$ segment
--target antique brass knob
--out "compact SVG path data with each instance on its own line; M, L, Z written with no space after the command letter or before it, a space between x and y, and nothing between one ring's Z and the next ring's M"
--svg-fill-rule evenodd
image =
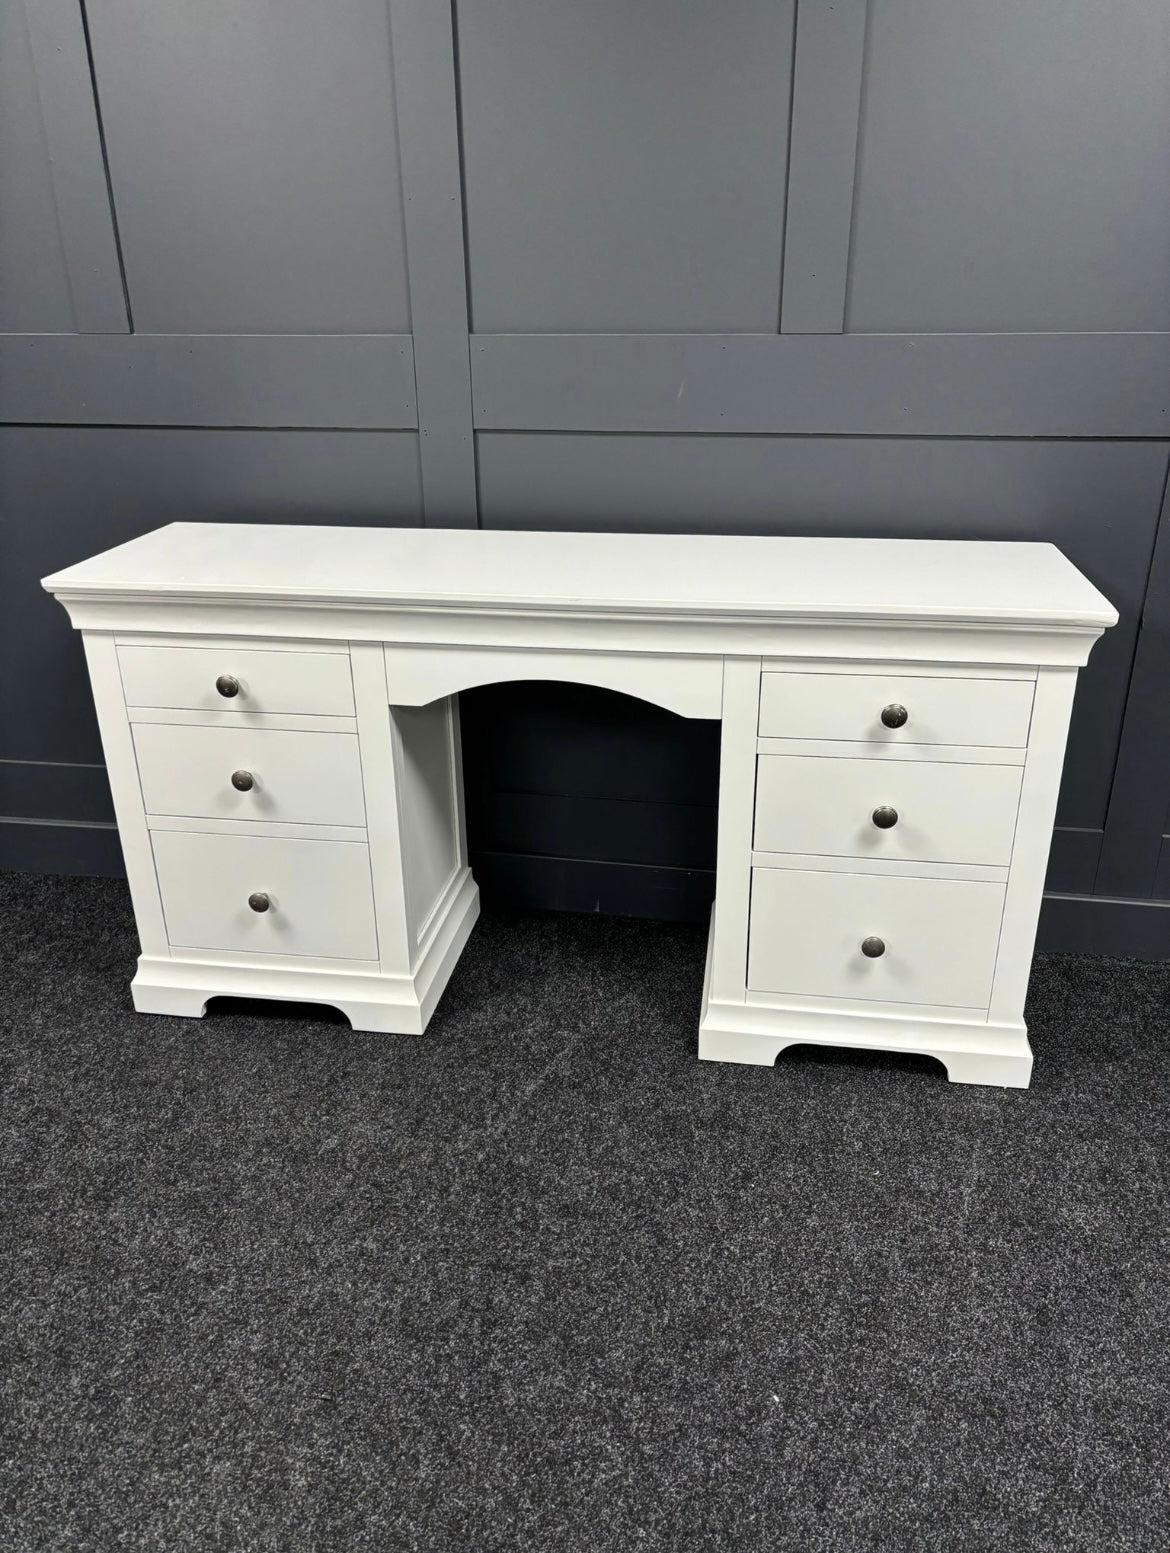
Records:
M862 953L869 958L877 958L882 956L885 952L886 947L885 942L878 936L869 936L864 939L861 944Z
M881 829L889 829L896 825L899 817L896 809L888 805L881 805L874 810L871 817L873 825Z
M232 787L241 792L250 791L254 785L254 778L251 772L242 769L234 772L231 777Z
M238 679L231 675L221 675L216 679L215 686L219 694L226 698L233 698L239 694L240 686Z
M254 892L248 896L248 904L251 909L259 914L268 911L270 907L270 899L267 893L263 892Z
M891 729L903 727L908 721L908 711L902 704L889 704L881 711L881 721L884 726Z

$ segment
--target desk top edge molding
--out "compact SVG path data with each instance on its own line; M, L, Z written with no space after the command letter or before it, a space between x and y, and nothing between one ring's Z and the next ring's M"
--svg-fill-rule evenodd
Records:
M96 630L192 629L184 615L231 633L370 640L630 651L757 655L824 652L824 638L849 631L859 640L878 631L891 658L914 657L924 633L951 642L956 658L980 658L979 640L988 642L987 661L1078 666L1118 613L1054 546L1029 542L923 541L694 535L586 534L510 531L318 528L276 525L174 524L44 579L78 628ZM512 576L531 559L527 575Z

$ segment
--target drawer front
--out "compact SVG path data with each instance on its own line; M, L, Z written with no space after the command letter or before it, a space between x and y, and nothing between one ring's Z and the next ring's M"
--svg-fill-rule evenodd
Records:
M1007 866L1010 861L1022 776L1021 767L947 763L768 755L759 757L754 846L761 851L882 859ZM883 827L874 822L875 811L893 811L894 823ZM889 822L891 812L880 812L877 817Z
M990 1003L1005 886L991 883L757 868L753 872L749 935L748 990L768 993L983 1009ZM879 938L885 947L879 957L869 957L861 950L863 940Z
M374 961L378 955L368 848L362 843L291 840L185 832L154 831L152 842L169 941L177 947ZM259 913L249 906L249 896L259 892L268 894L270 909Z
M349 654L231 648L171 647L119 645L118 656L126 705L224 711L353 716L355 712ZM217 688L217 679L233 679L239 687L237 694L224 696Z
M785 672L762 675L759 732L763 737L1009 747L1020 748L1027 744L1034 687L1032 681L994 680ZM886 707L904 707L908 717L899 727L889 728L881 720Z
M148 814L364 827L365 818L358 736L352 734L287 732L236 727L204 727L139 722L132 729L145 808ZM251 787L241 791L233 784L232 777L251 778Z

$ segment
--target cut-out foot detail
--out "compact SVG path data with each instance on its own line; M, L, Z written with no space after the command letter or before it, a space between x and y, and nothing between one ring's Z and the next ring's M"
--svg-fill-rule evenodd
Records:
M949 1080L954 1083L1020 1088L1029 1088L1033 1062L1031 1050L1021 1053L933 1052L946 1067Z
M701 1028L699 1037L698 1056L703 1060L767 1066L773 1065L780 1052L796 1042L785 1038Z
M782 1052L793 1046L932 1059L943 1067L950 1082L1025 1089L1031 1081L1032 1055L1023 1023L993 1025L925 1018L907 1018L707 1001L703 1011L697 1052L700 1059L771 1067Z
M890 1068L907 1074L918 1073L935 1077L945 1077L945 1064L943 1058L930 1053L872 1047L856 1047L848 1045L795 1041L777 1056L777 1064L784 1067L798 1065L806 1060L814 1066L850 1068Z
M329 1002L226 995L217 995L208 999L205 1017L235 1016L309 1023L318 1022L344 1029L349 1029L349 1020L341 1010Z
M175 986L143 985L136 981L131 986L133 1004L136 1012L143 1013L192 1018L204 1017L210 994L201 990Z
M309 1001L263 996L254 997L224 994L208 998L206 1011L213 1016L220 1013L243 1016L258 1015L267 1018L288 1018L310 1022L314 1020L338 1028L350 1028L355 1032L386 1034L421 1034L421 1011L408 1005L349 1000Z

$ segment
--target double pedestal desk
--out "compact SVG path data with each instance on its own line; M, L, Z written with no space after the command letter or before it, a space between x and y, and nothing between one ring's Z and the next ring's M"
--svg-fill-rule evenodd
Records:
M359 1030L421 1034L479 913L464 831L458 692L482 683L544 678L608 687L690 717L722 719L716 886L698 1041L700 1058L767 1064L793 1042L932 1054L956 1081L1026 1087L1032 1064L1023 1011L1076 674L1116 611L1054 547L1044 544L174 524L45 579L83 634L142 949L131 993L140 1012L195 1016L218 994L335 1004Z

